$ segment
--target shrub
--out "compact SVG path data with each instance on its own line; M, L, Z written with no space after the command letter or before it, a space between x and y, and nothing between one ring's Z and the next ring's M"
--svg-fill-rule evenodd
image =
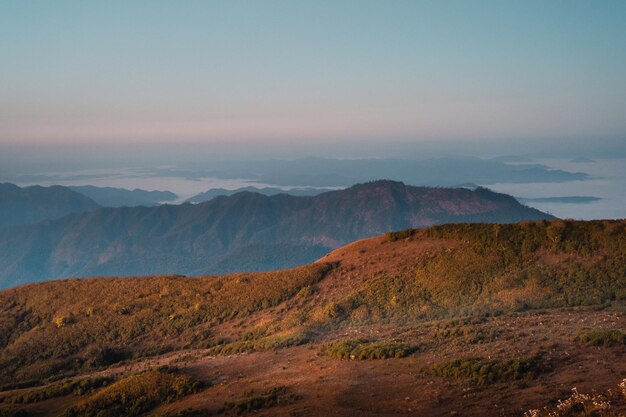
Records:
M405 229L405 230L389 232L387 233L386 234L387 239L391 242L402 240L412 237L417 231L416 229Z
M126 377L103 389L81 403L67 410L62 416L67 417L113 417L122 416L131 417L138 416L162 404L175 401L200 389L199 383L184 375L160 369L152 370Z
M22 403L24 404L42 401L52 398L69 395L69 394L82 395L92 392L97 389L107 385L112 382L112 378L102 377L88 378L75 381L69 381L52 384L46 387L36 389L4 398L4 402L13 403Z
M53 321L56 327L58 328L62 328L68 325L73 323L74 321L73 317L70 315L62 315L64 316L59 316L55 317Z
M353 340L339 341L333 342L326 346L322 347L321 353L334 358L340 359L363 360L373 360L405 357L411 354L417 350L415 347L400 343L372 342Z
M438 364L432 367L433 373L441 377L459 379L464 378L472 380L475 383L483 385L501 381L507 381L516 380L524 378L534 378L540 374L551 370L550 364L545 363L540 357L536 356L531 358L519 358L499 360L491 360L480 358L468 358L458 359Z
M296 395L287 393L287 387L281 386L272 388L259 395L255 395L252 393L237 401L225 403L223 408L218 411L222 413L229 412L238 415L283 404L288 404L300 398Z
M226 354L224 355L246 352L268 350L300 345L308 343L309 338L306 332L290 332L288 333L276 334L269 336L264 336L257 339L250 333L245 334L243 340L229 343L220 344L209 349L209 354Z
M626 345L626 333L620 330L614 329L615 330L603 329L594 329L581 332L576 338L576 341L593 346L611 347L617 345Z
M483 328L476 325L468 324L462 324L472 322L468 320L451 320L438 323L435 327L433 334L434 337L444 339L448 339L460 344L476 344L494 342L500 334L499 330Z

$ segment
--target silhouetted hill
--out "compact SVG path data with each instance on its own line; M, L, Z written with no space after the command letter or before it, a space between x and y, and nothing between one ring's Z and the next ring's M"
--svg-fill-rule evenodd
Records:
M414 187L391 181L377 181L309 197L299 197L282 194L268 197L257 193L244 192L228 197L218 197L201 204L166 205L157 207L110 208L69 216L57 221L0 231L0 281L4 287L26 282L72 276L117 275L216 273L238 270L250 271L288 267L314 260L323 252L361 238L377 235L391 230L445 223L470 222L508 223L523 220L547 219L551 216L520 204L512 197L480 188L476 190ZM257 257L261 245L282 245L282 249L271 256Z
M10 183L0 183L0 227L36 223L43 220L58 219L68 214L94 210L100 207L95 201L66 187L60 186L43 187L39 186L20 187Z
M108 187L99 187L87 185L85 186L70 186L69 188L90 198L103 207L121 207L144 206L152 206L175 200L179 196L169 191L148 191L140 189L128 190L128 189Z

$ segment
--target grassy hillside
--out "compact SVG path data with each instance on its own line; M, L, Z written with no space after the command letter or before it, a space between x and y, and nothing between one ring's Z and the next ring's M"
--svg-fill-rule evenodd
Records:
M234 409L212 401L226 394L231 404L262 404L290 412L302 401L313 401L312 385L318 376L340 385L342 372L373 372L366 379L384 392L386 368L376 362L387 362L411 387L415 383L452 384L453 391L472 381L479 381L486 402L500 391L504 403L528 409L561 397L576 383L588 388L592 381L580 377L580 372L594 373L598 390L616 383L625 362L619 359L626 350L623 340L626 321L626 220L581 222L555 220L504 225L461 224L395 232L354 243L333 252L313 264L284 271L189 278L177 276L78 279L34 284L0 292L0 382L5 388L54 383L57 378L97 375L130 375L150 365L169 363L183 368L185 374L213 387L170 405L165 399L153 414L183 412L182 406L229 413ZM334 387L343 393L338 406L359 403L346 387ZM319 366L307 384L294 382L306 375L309 364ZM509 396L513 390L530 390L526 402ZM431 415L444 415L452 411L444 400ZM222 375L233 372L233 381L243 378L239 386L225 382ZM77 400L66 397L63 403L83 411ZM360 365L339 365L340 359L364 363ZM401 389L388 397L409 396ZM609 362L598 368L597 357ZM522 415L518 408L505 415ZM490 415L476 409L473 415ZM221 383L230 388L221 392ZM323 397L336 394L318 392Z

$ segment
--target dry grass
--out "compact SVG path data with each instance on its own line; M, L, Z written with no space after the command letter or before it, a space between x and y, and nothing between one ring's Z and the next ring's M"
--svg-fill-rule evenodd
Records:
M295 269L266 273L225 275L216 277L192 278L170 276L123 279L110 278L60 281L32 285L0 293L0 383L76 372L82 369L105 366L118 361L153 354L159 354L176 347L201 346L211 340L213 327L225 321L244 318L255 312L275 306L296 295L299 291L320 281L331 267L327 264L313 264Z

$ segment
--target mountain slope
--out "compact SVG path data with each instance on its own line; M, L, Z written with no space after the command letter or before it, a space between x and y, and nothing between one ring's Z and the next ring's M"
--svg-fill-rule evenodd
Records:
M511 197L484 189L477 190L410 187L398 182L380 181L353 186L345 190L329 192L312 197L298 197L282 194L269 197L256 193L242 192L229 197L218 197L202 204L158 207L109 208L67 217L57 221L0 232L0 281L4 287L30 281L73 276L213 273L247 270L272 269L293 266L304 261L312 261L328 250L358 239L383 233L390 230L444 223L477 221L502 223L551 218L540 211L521 205ZM255 262L260 245L284 245L284 250L270 262ZM237 260L219 263L233 252L237 251Z
M100 207L95 201L66 187L60 186L43 187L39 186L31 186L22 188L10 183L0 183L0 227L37 223L43 220L49 220L58 219L68 214L91 211Z
M147 191L139 189L129 190L121 188L105 187L98 187L87 185L85 186L70 186L69 188L90 198L103 207L119 207L142 206L154 206L165 202L169 202L176 199L177 195L168 191Z
M204 410L207 415L230 415L222 408L225 401L243 401L251 390L262 393L273 387L284 387L293 402L279 402L271 415L290 415L296 406L299 415L389 415L390 410L406 414L409 406L419 415L448 416L461 409L468 415L491 416L496 403L501 415L522 416L524 411L564 396L564 390L573 386L586 390L614 388L626 371L625 351L619 344L607 349L587 344L579 335L611 333L626 328L626 221L573 222L556 220L503 225L476 224L448 225L398 232L354 242L309 265L282 271L190 278L171 276L69 280L32 284L0 292L0 384L34 385L49 376L125 377L145 368L170 364L205 383L203 390L157 412L181 411L189 407ZM56 392L51 388L34 388L30 397L23 390L0 394L0 408L11 403L43 415L60 415L64 408L85 402L90 394L53 394L64 398L49 404L38 391ZM335 360L352 355L351 350L362 344L364 358L374 359L386 349L399 349L386 361Z

